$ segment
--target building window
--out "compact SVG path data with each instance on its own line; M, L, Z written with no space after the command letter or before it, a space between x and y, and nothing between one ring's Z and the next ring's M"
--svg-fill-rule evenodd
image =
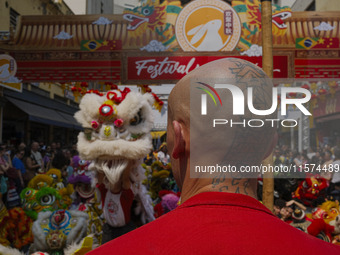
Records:
M17 26L18 21L18 17L21 15L13 9L11 7L10 9L10 27L14 29L15 30Z

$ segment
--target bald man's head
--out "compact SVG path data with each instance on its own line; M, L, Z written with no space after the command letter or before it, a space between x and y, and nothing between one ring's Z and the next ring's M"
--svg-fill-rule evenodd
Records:
M242 165L255 165L260 163L265 156L273 140L274 129L271 123L265 120L275 118L276 111L268 116L254 115L247 107L248 90L250 86L253 92L252 96L254 109L265 110L272 108L272 85L265 73L258 67L247 61L234 58L226 58L214 61L195 69L178 82L169 96L169 103L168 124L178 121L191 137L184 137L190 144L191 161L201 165L220 164L229 164L238 167ZM240 96L237 100L229 89L218 89L214 90L216 84L226 84L236 86L239 94L244 95L244 102ZM206 99L206 115L202 111L202 94ZM244 114L235 115L236 109L244 107ZM253 126L259 126L264 123L262 127L252 127L247 124L250 119ZM234 103L239 100L237 108ZM215 126L214 123L224 123Z

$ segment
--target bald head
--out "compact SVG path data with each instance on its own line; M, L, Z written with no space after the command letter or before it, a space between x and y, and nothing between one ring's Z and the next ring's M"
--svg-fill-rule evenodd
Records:
M191 149L185 148L190 151L191 162L202 165L229 164L238 167L242 165L258 165L266 155L270 147L275 130L271 127L271 123L265 120L275 118L276 111L268 116L260 116L252 113L247 107L248 87L252 87L252 103L255 109L260 110L270 109L272 105L272 85L265 73L257 66L247 61L235 58L227 58L214 61L195 69L178 82L169 96L169 102L168 125L173 125L174 121L179 122L186 135L183 139L190 144ZM216 89L216 95L213 90L216 84L229 84L237 87L244 96L244 101L238 102L238 106L244 109L244 114L235 115L235 101L243 98L236 99L229 89ZM202 95L205 95L207 114L202 114ZM254 120L250 123L258 126L263 122L263 127L251 127L247 124L249 120ZM214 125L215 120L221 120L222 125ZM169 133L167 139L174 140ZM169 153L173 149L171 144L169 148ZM178 166L184 172L183 166ZM173 131L172 135L177 135Z

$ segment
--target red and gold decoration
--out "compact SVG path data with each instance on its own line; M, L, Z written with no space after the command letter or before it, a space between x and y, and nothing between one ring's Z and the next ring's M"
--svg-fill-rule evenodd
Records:
M142 94L147 93L151 93L153 96L155 100L154 104L152 105L156 108L154 109L157 109L160 113L164 104L164 102L160 99L159 98L155 93L152 93L152 91L150 87L148 86L150 85L138 85L138 86L141 90Z
M327 90L323 88L322 88L318 90L318 93L321 100L325 100L325 95L327 94Z

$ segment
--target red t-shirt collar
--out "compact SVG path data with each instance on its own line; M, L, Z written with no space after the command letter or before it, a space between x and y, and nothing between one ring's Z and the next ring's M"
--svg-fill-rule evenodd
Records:
M178 207L178 209L183 208L196 206L203 205L216 205L233 206L242 207L250 209L259 210L274 216L266 207L257 200L249 196L241 194L230 193L224 192L204 192L194 196L190 198Z

